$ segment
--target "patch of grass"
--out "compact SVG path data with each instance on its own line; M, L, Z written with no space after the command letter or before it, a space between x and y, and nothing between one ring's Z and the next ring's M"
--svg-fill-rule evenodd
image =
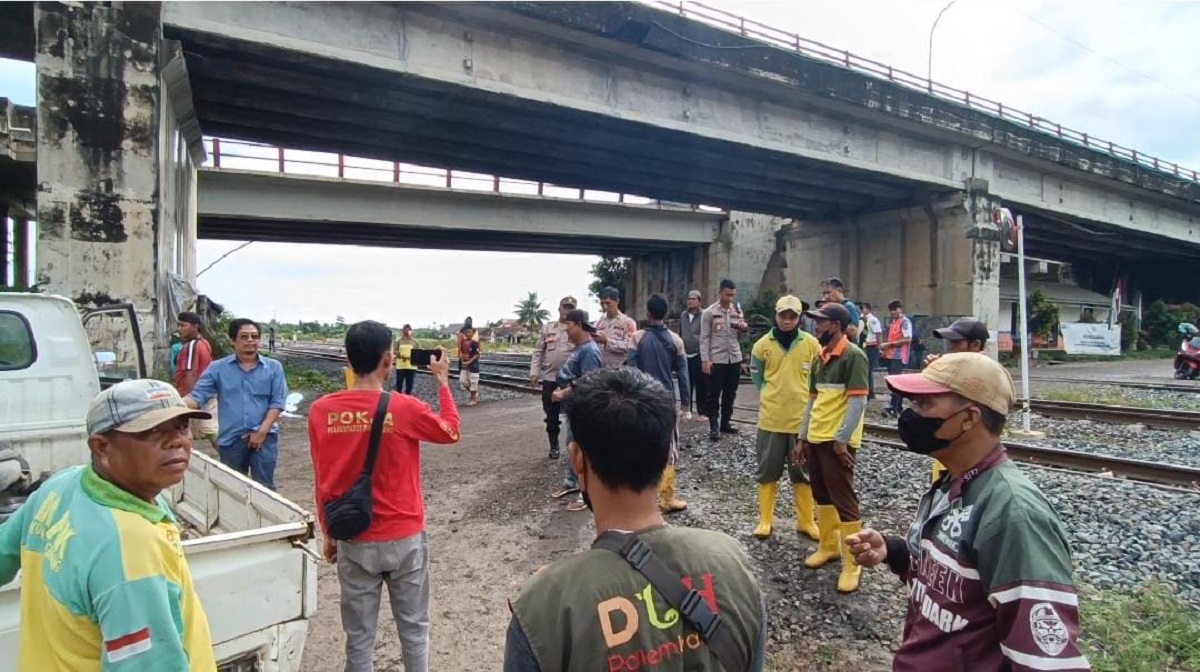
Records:
M1115 386L1083 389L1077 388L1066 388L1052 389L1038 396L1044 400L1082 403L1088 403L1142 408L1171 410L1181 407L1181 402L1175 399L1137 396L1131 396L1123 389Z
M303 390L323 393L334 392L343 389L343 385L330 375L314 369L302 369L285 362L284 367L288 390Z
M1101 593L1093 589L1085 589L1081 606L1083 625L1081 644L1095 672L1156 672L1168 670L1183 672L1200 672L1200 614L1177 599L1167 585L1154 584L1134 593L1107 591Z

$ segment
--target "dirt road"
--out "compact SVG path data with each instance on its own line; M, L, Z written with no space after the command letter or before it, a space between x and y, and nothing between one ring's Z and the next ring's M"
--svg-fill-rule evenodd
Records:
M425 446L422 450L422 473L432 560L431 670L494 672L502 667L504 638L509 616L506 600L516 595L524 580L539 566L585 547L593 537L590 514L566 512L558 501L547 497L559 483L558 466L545 458L546 442L540 406L527 398L462 409L462 442L451 447ZM318 612L310 627L302 668L307 672L333 672L342 670L344 641L338 609L339 589L334 566L321 565ZM291 420L283 429L276 480L282 494L306 506L312 506L312 482L308 443L303 420ZM375 661L377 670L400 670L400 645L385 602L380 619Z

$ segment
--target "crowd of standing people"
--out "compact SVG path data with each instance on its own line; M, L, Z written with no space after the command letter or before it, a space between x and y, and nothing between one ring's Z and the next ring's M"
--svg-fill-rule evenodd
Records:
M792 487L796 533L817 544L803 565L812 570L840 560L837 592L857 592L863 567L885 566L907 585L908 610L893 670L955 669L1088 670L1078 644L1078 605L1065 529L1049 502L1009 459L999 438L1016 397L1009 372L985 354L987 325L967 317L934 332L949 354L925 358L923 370L907 372L916 336L899 300L889 302L889 325L850 301L840 280L831 277L814 306L791 294L776 301L772 328L749 348L749 369L761 399L755 440L758 519L752 538L773 537L778 482L786 469ZM567 509L592 511L597 536L589 549L540 569L513 598L505 648L505 672L617 669L763 670L768 628L764 595L741 543L724 533L668 525L665 516L689 508L676 492L681 422L701 413L713 442L738 432L731 418L743 368L742 337L750 330L733 282L725 280L717 301L702 310L700 292L690 292L677 334L667 329L668 298L651 296L644 328L622 312L616 288L600 292L603 317L593 322L572 296L559 301L559 319L541 327L529 380L541 393L550 458L562 464L561 497L573 496ZM0 586L23 571L21 670L140 669L215 671L211 634L184 557L174 516L160 493L183 479L194 438L211 441L224 464L272 489L286 385L280 363L258 353L262 330L253 320L234 320L228 328L234 354L214 361L197 315L181 313L172 385L148 380L126 381L96 397L87 416L91 464L60 473L46 483L0 530ZM397 340L386 325L367 320L350 326L345 338L350 389L322 396L309 408L308 429L317 516L326 560L336 565L348 671L371 671L384 586L409 672L429 669L430 556L420 475L420 443L453 444L460 440L460 419L450 387L449 353L439 347L427 366L437 387L437 410L412 395L415 343L407 324ZM901 439L910 452L935 458L939 466L907 533L889 536L864 525L855 480L873 374L883 366ZM460 387L477 403L480 344L469 320L459 335ZM62 572L63 554L44 537L68 518L89 523L78 530L90 553Z

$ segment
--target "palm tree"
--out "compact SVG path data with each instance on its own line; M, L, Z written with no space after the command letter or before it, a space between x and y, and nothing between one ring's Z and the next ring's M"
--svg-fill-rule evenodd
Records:
M532 331L539 330L545 320L550 317L550 311L542 308L536 292L529 292L527 298L523 299L516 304L514 306L519 322L527 327Z

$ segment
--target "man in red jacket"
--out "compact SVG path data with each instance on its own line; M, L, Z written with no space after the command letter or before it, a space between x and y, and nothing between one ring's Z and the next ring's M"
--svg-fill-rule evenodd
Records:
M427 672L430 592L429 553L424 527L424 511L420 475L419 442L453 444L459 440L459 417L449 386L449 362L443 349L429 368L438 385L439 414L417 398L384 391L394 363L391 331L382 323L368 321L352 324L345 338L345 352L356 379L351 389L324 396L313 403L309 412L309 436L315 486L315 501L328 561L337 563L340 587L342 624L346 635L346 671L371 671L382 586L387 583L390 603L402 645L403 668L410 672ZM381 393L391 395L372 479L372 519L369 528L353 540L336 542L329 537L323 516L324 504L346 493L361 473L366 458L372 423Z

